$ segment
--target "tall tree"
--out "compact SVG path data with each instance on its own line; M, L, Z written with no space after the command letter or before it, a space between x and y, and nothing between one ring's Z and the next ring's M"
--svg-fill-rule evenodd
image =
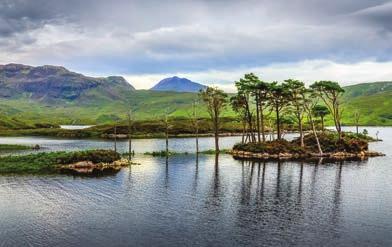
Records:
M258 79L254 86L254 91L256 104L256 108L258 113L257 116L258 129L258 133L259 143L260 141L260 125L261 127L261 132L262 140L264 143L266 139L265 134L265 116L264 112L268 100L268 96L270 88L270 84L267 82L262 81Z
M333 117L334 123L340 139L342 130L341 127L341 123L342 111L340 102L340 98L345 91L340 86L337 82L327 81L318 81L310 86L314 91L323 101L326 106L327 106Z
M290 100L290 93L286 84L278 84L278 82L274 82L270 84L269 95L268 97L270 106L274 109L276 116L276 117L277 139L280 140L282 135L281 134L281 111L289 104Z
M169 153L169 130L170 126L169 119L169 114L168 110L165 110L165 115L163 120L165 129L165 149L166 157L168 157Z
M317 133L313 118L313 113L312 111L317 104L317 100L318 100L316 93L311 89L310 89L305 92L303 92L304 103L303 101L304 108L307 113L308 119L311 125L313 134L315 138L318 149L320 155L323 155L323 153L319 139Z
M190 119L191 119L191 124L193 127L195 136L196 154L200 153L199 152L199 118L197 110L199 103L200 102L196 101L192 104L192 111Z
M132 130L133 124L132 111L131 108L127 114L128 116L128 159L131 160L132 156Z
M291 79L285 80L288 89L290 93L291 105L293 106L295 115L299 130L300 138L300 143L301 147L304 147L304 143L303 126L302 124L304 112L304 102L305 98L304 97L305 93L307 90L305 87L304 83L300 81Z
M114 151L117 152L117 123L115 123L114 128Z
M227 103L227 94L225 93L221 90L215 87L208 87L204 90L201 90L199 95L203 102L206 104L207 110L209 114L213 124L214 135L215 139L215 152L219 154L219 139L220 121L220 117L223 110Z
M246 74L245 76L238 81L235 82L235 87L236 85L238 94L242 96L244 100L244 109L246 112L247 122L249 127L251 140L253 142L257 141L256 140L254 133L254 127L253 129L254 124L253 113L251 107L251 98L253 94L255 84L258 79L252 74Z
M242 129L242 142L243 144L246 140L245 139L245 135L247 135L247 127L246 129L247 123L247 114L245 104L246 106L246 99L244 95L238 93L237 95L231 97L230 99L230 103L232 107L232 108L237 114L239 119L242 123L243 128Z
M356 127L356 133L358 136L359 132L359 127L360 115L359 111L355 111L354 114L354 119Z
M321 123L321 128L324 132L324 119L326 115L330 114L329 108L323 105L315 105L312 110L313 115L316 117L320 117Z

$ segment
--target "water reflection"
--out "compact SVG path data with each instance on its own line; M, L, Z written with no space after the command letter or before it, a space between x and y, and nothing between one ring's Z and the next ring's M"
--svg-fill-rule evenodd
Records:
M65 176L0 176L0 246L48 245L55 246L90 245L99 246L115 245L120 246L180 246L191 245L218 246L303 245L307 246L330 245L344 246L365 243L371 246L391 246L392 214L390 207L392 200L390 179L392 175L389 156L369 160L332 163L324 160L310 163L302 162L286 162L246 161L234 160L230 155L182 155L165 158L136 155L132 160L142 165L128 167L113 177L93 178L81 178ZM390 142L386 142L384 151L389 155Z

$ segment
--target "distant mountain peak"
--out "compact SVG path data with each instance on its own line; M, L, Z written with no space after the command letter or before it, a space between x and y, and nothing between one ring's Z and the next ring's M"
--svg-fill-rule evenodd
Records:
M50 101L83 99L83 97L87 95L94 89L97 96L114 99L122 97L123 92L127 92L135 90L133 86L126 81L122 76L111 76L104 78L100 78L85 76L81 74L73 72L61 66L45 65L36 67L20 64L8 64L4 65L0 65L0 97L17 97L24 93L28 93L33 98Z
M155 86L150 89L150 90L157 91L163 91L184 92L197 92L201 90L202 89L206 88L206 86L196 82L194 82L186 78L181 78L177 76L173 76L173 77L166 78L157 83Z
M106 79L108 82L111 82L115 84L123 85L127 85L131 87L133 91L134 90L136 89L123 77L121 76L110 76L106 77Z

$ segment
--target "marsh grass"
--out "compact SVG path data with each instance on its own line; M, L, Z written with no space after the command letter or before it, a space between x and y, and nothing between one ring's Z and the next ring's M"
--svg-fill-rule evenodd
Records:
M94 163L109 163L114 161L120 159L120 155L114 151L108 150L88 150L90 151L68 152L56 152L40 153L17 156L8 156L0 157L0 174L45 174L56 173L58 165L70 164L75 163L81 161L90 161Z

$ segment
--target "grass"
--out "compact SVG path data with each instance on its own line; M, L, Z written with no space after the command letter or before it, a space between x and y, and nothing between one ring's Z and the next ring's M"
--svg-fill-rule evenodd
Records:
M126 114L131 106L133 112L133 116L136 121L136 135L156 137L162 126L158 123L167 110L173 122L173 134L191 134L190 125L188 119L191 113L192 104L199 96L195 93L161 92L157 91L139 90L128 92L115 92L120 97L113 99L97 89L93 89L74 100L68 100L60 99L50 102L34 100L28 94L24 94L8 98L0 98L0 135L37 135L67 137L97 137L102 133L109 130L111 125L115 122L121 126L125 126L127 118ZM392 82L381 82L356 85L345 87L346 91L342 99L344 111L342 121L344 125L353 125L353 119L354 112L359 111L361 115L360 124L364 125L392 126L392 115L390 110L392 106ZM231 132L240 130L240 124L235 121L235 114L228 105L223 113L224 120L222 132ZM78 124L101 125L94 129L82 131L67 131L56 128L61 124ZM201 103L198 107L198 111L202 120L201 132L210 130L210 124L205 120L208 116L204 106ZM325 120L328 125L333 124L329 115Z
M32 147L30 146L21 145L5 144L0 144L0 151L10 151L27 150L32 149Z
M18 156L10 156L0 157L0 174L46 174L57 173L57 166L60 165L70 164L81 161L91 161L95 163L109 163L114 161L120 159L119 154L109 150L89 150L91 151L67 152L57 152L41 153Z
M208 150L207 150L199 152L201 154L211 155L216 154L216 151L212 149ZM230 150L228 149L223 149L218 153L222 154L226 154L230 152Z
M162 151L145 152L144 155L147 155L157 157L163 157L177 155L187 155L190 153L186 152L175 152L171 151L167 152L164 150L160 150Z
M74 138L105 138L114 133L114 125L105 124L92 127L87 129L77 130L70 130L58 128L40 128L18 129L0 129L0 136L48 136ZM163 138L165 129L163 122L158 120L140 120L134 122L132 133L133 138ZM190 137L194 136L194 130L190 124L190 120L182 118L175 118L170 120L171 127L170 132L170 137ZM241 126L234 118L224 118L221 130L223 132L241 132ZM209 135L212 131L210 123L208 119L200 119L199 128L199 132L201 136L205 135ZM124 122L119 122L117 125L117 134L128 134L128 125Z

